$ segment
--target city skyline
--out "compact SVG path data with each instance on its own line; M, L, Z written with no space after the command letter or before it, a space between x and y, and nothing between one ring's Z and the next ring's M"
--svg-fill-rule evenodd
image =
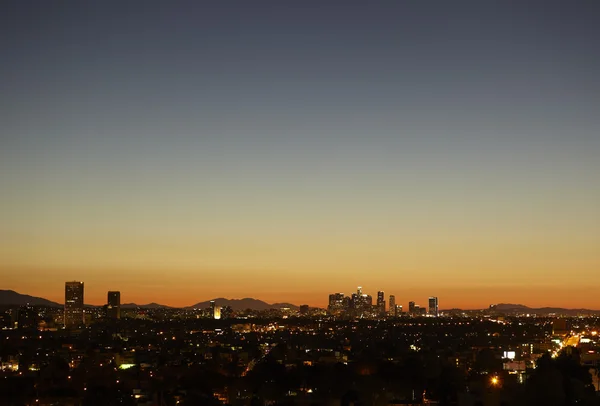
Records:
M544 304L537 304L527 300L511 302L501 298L475 307L458 307L451 303L447 305L444 299L444 306L439 307L439 296L430 296L416 295L414 289L405 297L399 297L397 301L394 292L387 294L383 291L377 290L376 295L371 295L362 286L358 286L358 290L350 294L345 294L344 292L328 293L328 300L321 298L318 302L310 303L303 301L293 301L285 299L275 299L269 300L256 296L242 295L238 297L219 295L213 297L196 299L191 303L183 302L177 305L153 299L137 301L127 300L121 302L121 291L112 291L104 292L105 299L97 301L92 300L78 301L78 307L87 306L101 307L108 306L109 311L115 311L111 318L120 318L120 309L122 304L129 305L133 304L140 305L160 305L172 308L189 308L201 303L211 303L212 308L215 300L235 301L249 299L272 305L277 304L290 304L297 307L308 306L325 310L329 310L333 300L339 305L338 311L349 304L343 304L344 299L354 301L354 296L363 297L371 302L373 312L380 314L410 314L416 311L416 315L420 311L427 315L438 314L438 311L445 311L458 309L467 310L485 310L498 304L524 306L531 308L561 308L567 310L585 309L593 311L600 311L600 309L583 306L565 306L555 302ZM73 301L70 295L69 286L77 285L82 290L75 295L83 297L83 281L68 281L63 284L65 295L58 299L27 294L29 292L17 292L11 289L5 291L11 291L19 295L27 295L35 298L49 300L61 306L66 306ZM386 312L380 312L382 302Z
M460 1L435 6L398 2L365 5L357 2L285 4L249 3L166 6L151 0L140 7L110 0L91 4L46 4L34 6L12 1L0 14L0 45L4 59L0 67L0 277L3 287L62 303L65 280L85 280L87 302L104 303L108 290L120 291L125 302L156 302L178 307L217 297L244 297L325 307L327 294L361 285L374 297L379 289L394 294L398 305L414 299L423 307L430 295L442 298L443 307L481 308L500 301L531 305L600 309L596 276L600 266L600 75L600 43L599 6L593 2L497 4L491 12L488 5Z

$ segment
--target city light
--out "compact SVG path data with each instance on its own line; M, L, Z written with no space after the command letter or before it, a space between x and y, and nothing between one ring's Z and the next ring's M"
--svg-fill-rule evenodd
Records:
M521 1L474 5L448 1L440 8L418 2L319 2L302 6L281 0L274 6L247 1L203 3L90 1L85 6L61 7L48 2L15 1L1 12L0 132L0 405L255 405L472 406L477 405L600 406L600 298L595 278L600 262L600 31L599 1L533 5Z

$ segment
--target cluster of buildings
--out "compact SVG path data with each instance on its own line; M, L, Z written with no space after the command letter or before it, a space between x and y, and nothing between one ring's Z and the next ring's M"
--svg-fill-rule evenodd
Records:
M65 282L64 328L76 328L86 324L86 315L84 301L84 283L77 281ZM119 291L109 291L107 295L107 304L104 306L106 319L121 319L121 297Z
M432 296L423 308L411 300L404 312L392 294L388 297L381 291L371 297L360 288L353 294L333 293L327 310L335 317L271 317L272 313L256 313L255 317L235 312L217 300L196 308L131 309L121 305L121 294L115 291L107 292L107 303L102 307L85 307L83 282L66 282L64 309L25 306L16 310L17 324L8 322L15 309L0 310L0 394L13 389L13 404L80 405L99 395L95 387L115 397L103 404L210 404L216 400L222 404L249 405L259 395L261 404L340 404L338 384L347 381L367 400L376 395L388 404L430 405L439 400L438 382L445 382L441 371L450 371L464 384L453 389L459 405L500 404L501 396L521 396L520 385L527 385L543 356L561 361L561 355L573 354L582 371L588 371L596 391L600 390L600 317L529 317L501 313L497 308L460 314L447 311L439 318L438 299ZM204 390L205 402L194 398L198 380L215 382ZM58 326L64 321L66 329L43 327L39 318L52 319ZM314 308L304 305L295 314L314 316ZM429 387L425 392L419 382L401 378L418 375ZM266 382L265 390L247 390L254 382ZM337 373L349 379L328 380ZM399 379L391 386L387 377L392 375ZM172 380L174 370L185 379ZM304 381L295 380L295 376L308 376ZM496 403L480 403L489 398ZM122 317L126 322L112 322ZM413 366L427 365L427 370ZM85 323L87 329L77 329Z
M327 310L329 314L340 317L379 319L389 317L399 317L403 315L437 317L439 313L438 297L429 297L427 307L421 306L412 301L408 302L408 310L403 312L403 305L397 304L395 295L389 295L389 303L386 302L385 293L378 290L375 303L372 296L363 292L362 287L358 287L356 292L348 296L343 293L336 293L330 294ZM75 328L89 324L91 315L86 313L84 301L84 283L79 281L65 282L64 328ZM107 296L107 302L103 310L103 317L110 320L117 320L121 318L121 295L119 291L108 291ZM231 307L218 307L215 301L211 301L208 309L204 312L206 317L216 319L229 318L233 314ZM301 305L299 311L299 315L304 316L311 315L309 305Z
M327 309L329 313L335 316L340 316L364 318L373 318L396 317L403 315L403 306L396 303L396 299L394 295L389 295L389 306L386 306L385 294L382 290L377 292L376 303L373 303L373 299L371 295L363 293L362 287L358 287L357 291L349 296L344 295L344 293L334 293L329 295L328 307ZM439 314L439 307L438 298L433 296L428 298L428 307L422 307L413 301L409 301L407 315L416 316L424 316L437 317Z
M65 283L65 295L63 321L64 327L68 329L75 328L91 324L89 319L92 315L91 311L86 312L84 301L84 283L79 281L70 281ZM119 291L108 291L107 296L107 302L104 306L102 313L102 317L110 320L117 320L121 318L121 295ZM230 318L233 312L230 306L221 307L216 305L215 301L211 301L208 309L204 309L203 316L214 319Z

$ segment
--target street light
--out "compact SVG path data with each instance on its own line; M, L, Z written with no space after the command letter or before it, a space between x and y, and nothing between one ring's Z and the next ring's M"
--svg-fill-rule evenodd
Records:
M491 382L492 386L497 386L499 382L499 379L495 376L491 378Z

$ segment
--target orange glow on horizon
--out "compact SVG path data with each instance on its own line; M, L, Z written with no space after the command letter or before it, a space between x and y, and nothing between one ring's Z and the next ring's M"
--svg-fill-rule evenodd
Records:
M38 272L36 277L24 279L12 277L5 289L11 289L23 294L41 297L60 303L64 303L64 281L79 280L85 282L85 304L100 305L106 304L106 295L109 290L121 291L121 303L147 304L152 302L174 307L184 307L217 298L239 299L249 297L271 303L307 304L316 307L327 307L328 294L340 292L349 295L356 291L357 286L363 286L363 291L375 298L378 290L384 290L386 302L392 294L396 297L396 304L403 305L405 312L409 301L413 301L422 306L426 306L428 296L439 296L441 311L453 308L468 309L486 309L490 304L505 303L522 304L531 307L554 307L600 309L600 304L594 295L595 288L573 284L569 286L539 285L530 288L509 284L496 284L460 287L456 284L446 286L431 283L430 289L414 282L410 285L401 281L371 282L367 275L353 284L342 280L334 281L324 276L321 283L300 277L276 278L266 283L262 278L252 284L252 277L238 276L238 281L222 272L218 273L222 280L206 275L195 277L172 273L160 278L153 272L148 272L148 278L138 280L125 272L105 273L88 273L86 277L76 277L76 272L63 272L61 276ZM31 274L32 270L22 272Z

